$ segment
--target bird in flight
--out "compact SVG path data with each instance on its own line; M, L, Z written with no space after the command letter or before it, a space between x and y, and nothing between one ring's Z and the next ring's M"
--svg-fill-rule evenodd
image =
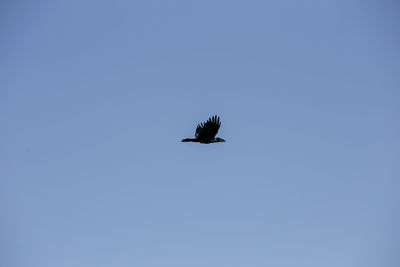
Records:
M215 115L207 120L206 122L201 123L197 125L195 136L197 138L187 138L182 140L182 142L197 142L206 144L220 142L225 142L225 140L221 138L217 137L215 137L220 127L221 123L219 117Z

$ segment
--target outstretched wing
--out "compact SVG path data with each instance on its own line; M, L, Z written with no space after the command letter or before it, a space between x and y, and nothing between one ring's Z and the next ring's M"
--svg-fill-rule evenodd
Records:
M196 129L196 134L195 134L197 139L205 140L209 140L213 139L216 135L221 125L219 117L215 115L207 120L208 121L198 124L198 125Z

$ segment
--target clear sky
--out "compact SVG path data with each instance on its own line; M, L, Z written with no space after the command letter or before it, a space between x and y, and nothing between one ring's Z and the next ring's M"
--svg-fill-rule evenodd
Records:
M5 267L224 267L400 267L400 124L400 4L396 1L174 1L48 1L3 1L0 5L0 264ZM193 137L196 124L215 114L221 117L222 125L218 135L228 142L209 145L179 142L183 138Z

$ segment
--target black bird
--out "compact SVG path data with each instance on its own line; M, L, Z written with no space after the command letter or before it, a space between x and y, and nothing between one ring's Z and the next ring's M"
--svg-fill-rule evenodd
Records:
M225 140L221 138L215 137L220 127L221 123L219 117L215 115L207 120L206 122L201 123L197 125L195 136L197 138L187 138L182 140L182 142L198 142L206 144L218 142L225 142Z

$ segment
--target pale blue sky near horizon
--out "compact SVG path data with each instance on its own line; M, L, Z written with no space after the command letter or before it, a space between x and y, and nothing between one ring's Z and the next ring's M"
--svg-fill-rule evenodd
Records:
M187 267L239 266L266 267L398 267L400 263L400 166L400 28L398 15L400 4L395 1L120 1L49 1L4 1L0 6L0 265L10 267L86 267L90 266ZM206 145L180 142L182 138L192 137L197 124L216 114L221 117L222 125L218 136L227 139L226 143Z

